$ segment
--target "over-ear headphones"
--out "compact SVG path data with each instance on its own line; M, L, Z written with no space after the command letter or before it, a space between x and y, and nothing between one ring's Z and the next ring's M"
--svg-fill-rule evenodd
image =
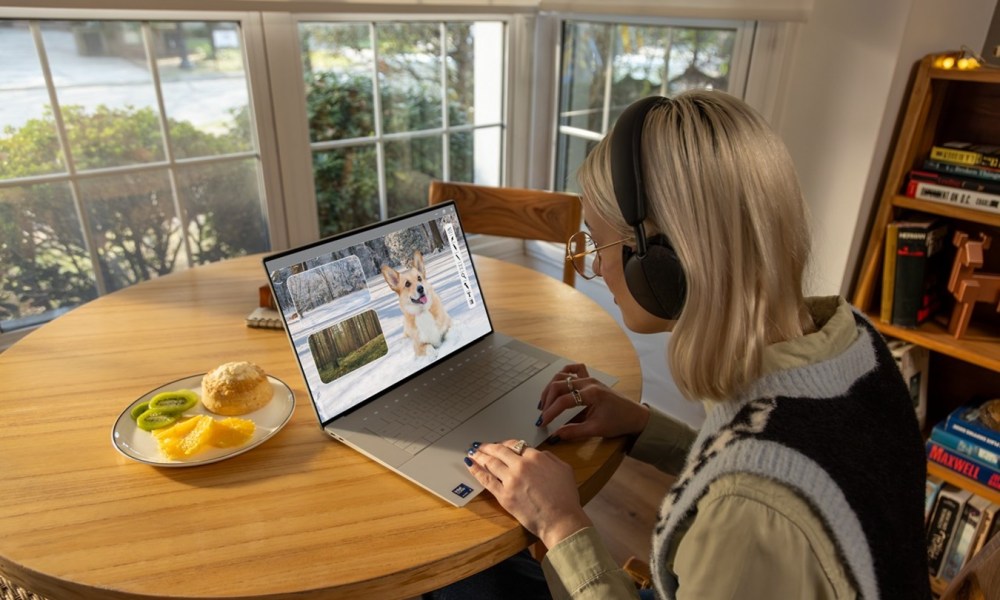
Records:
M625 109L616 122L610 138L610 157L612 181L615 196L624 219L635 230L636 246L635 250L624 244L622 262L627 287L640 306L657 317L674 320L680 315L686 298L686 278L678 256L666 235L660 234L647 238L644 229L647 202L641 160L641 138L645 118L652 109L670 104L671 100L660 96L652 96L635 101Z

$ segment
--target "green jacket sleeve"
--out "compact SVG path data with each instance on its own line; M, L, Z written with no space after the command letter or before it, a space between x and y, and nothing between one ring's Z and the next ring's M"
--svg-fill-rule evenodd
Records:
M638 593L630 576L614 561L594 527L588 527L578 531L561 541L548 551L542 562L543 571L554 600L613 600L638 598Z
M651 465L668 474L675 475L682 470L690 447L696 436L696 431L684 424L649 406L650 420L643 432L638 436L629 452L631 457Z

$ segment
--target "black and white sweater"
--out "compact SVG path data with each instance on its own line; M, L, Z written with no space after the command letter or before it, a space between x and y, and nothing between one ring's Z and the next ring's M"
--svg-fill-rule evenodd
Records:
M694 443L684 469L662 503L653 539L652 571L660 596L673 599L679 582L666 565L672 537L696 515L698 503L714 480L726 474L748 473L773 479L794 490L811 505L826 527L861 598L923 600L930 598L923 530L923 501L926 466L922 440L910 398L892 356L879 334L861 315L854 315L860 332L854 343L842 354L815 364L771 373L761 378L736 402L720 404L709 414Z

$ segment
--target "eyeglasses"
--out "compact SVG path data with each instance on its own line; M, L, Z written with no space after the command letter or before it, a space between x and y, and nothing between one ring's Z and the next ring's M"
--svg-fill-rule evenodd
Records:
M566 255L565 260L572 262L575 269L584 279L591 280L597 276L596 270L600 268L600 255L598 251L627 242L630 238L626 238L604 245L598 246L588 232L581 231L572 235L566 243ZM587 260L587 255L594 254L593 260Z

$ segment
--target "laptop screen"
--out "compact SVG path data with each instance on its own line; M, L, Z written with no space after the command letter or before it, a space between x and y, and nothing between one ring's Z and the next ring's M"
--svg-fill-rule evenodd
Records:
M264 258L271 286L320 421L325 424L417 374L434 363L493 332L455 206L445 203Z

